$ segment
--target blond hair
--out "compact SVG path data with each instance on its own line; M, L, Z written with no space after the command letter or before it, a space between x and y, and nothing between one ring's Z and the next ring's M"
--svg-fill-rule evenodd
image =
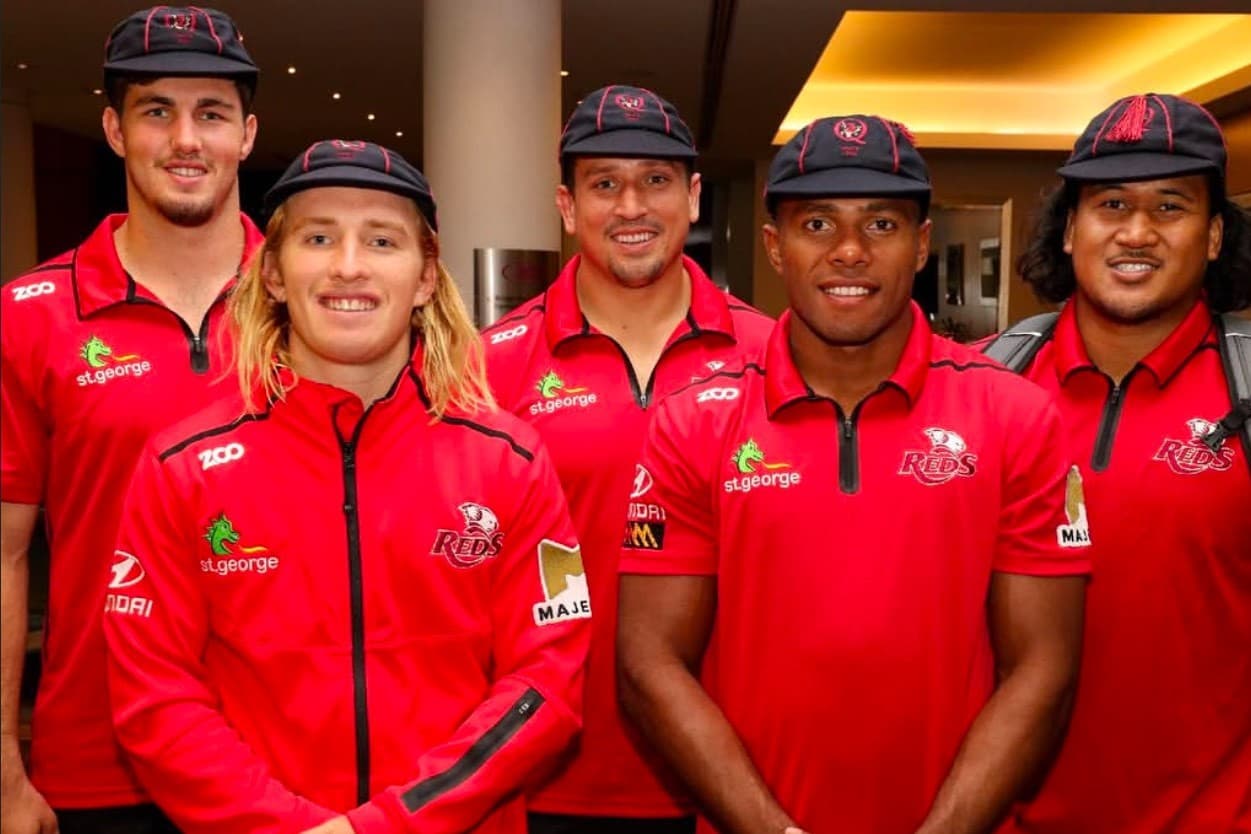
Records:
M439 257L437 236L418 211L420 238L424 256L436 262L437 275L433 294L427 303L414 311L412 316L413 338L423 344L421 376L431 415L437 420L452 409L468 414L497 408L486 378L484 347L451 276ZM289 334L290 320L285 304L277 302L268 292L263 278L267 258L275 265L287 231L286 206L279 206L268 221L264 244L256 252L228 301L227 309L233 334L234 364L244 402L249 410L259 410L258 393L268 402L282 399L297 379L290 362Z

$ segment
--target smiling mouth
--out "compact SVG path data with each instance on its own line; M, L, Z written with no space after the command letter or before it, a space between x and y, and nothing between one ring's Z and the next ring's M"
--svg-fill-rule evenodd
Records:
M1153 271L1158 268L1156 265L1145 262L1121 262L1111 264L1111 268L1116 272L1127 275L1142 275Z
M633 245L645 243L650 241L658 236L657 232L649 231L640 231L638 232L624 233L612 235L612 239L617 243L629 245Z
M835 286L831 287L822 288L822 292L828 296L844 298L869 296L872 292L870 288L861 286Z
M366 312L375 309L378 305L377 300L356 297L352 298L336 298L324 298L320 300L321 304L331 310L342 312Z
M191 178L203 176L207 174L206 169L195 167L169 166L165 170L173 175L181 177Z

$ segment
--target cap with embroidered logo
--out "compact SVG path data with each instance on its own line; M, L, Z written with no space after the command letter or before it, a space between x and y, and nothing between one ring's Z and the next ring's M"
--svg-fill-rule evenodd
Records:
M1093 119L1078 139L1071 156L1057 172L1066 179L1076 181L1128 181L1165 178L1209 172L1224 180L1227 161L1227 152L1222 132L1214 117L1198 104L1174 95L1149 93L1121 98Z
M649 90L626 85L610 85L588 94L580 101L567 122L561 137L559 155L561 159L578 156L605 156L680 159L693 160L698 156L690 130L672 104Z
M156 6L132 14L116 25L106 42L104 70L105 79L120 74L223 77L238 79L255 89L259 71L243 45L243 38L233 20L222 11L200 7Z
M765 191L766 206L772 214L779 199L798 197L875 195L915 198L921 203L923 215L927 210L932 190L927 166L915 146L912 135L902 124L873 115L849 115L819 118L800 130L777 152L770 166Z
M315 142L292 162L264 197L264 211L267 218L287 199L295 193L313 188L337 186L383 190L413 199L432 231L437 231L437 211L431 190L425 176L397 152L367 141L334 139Z

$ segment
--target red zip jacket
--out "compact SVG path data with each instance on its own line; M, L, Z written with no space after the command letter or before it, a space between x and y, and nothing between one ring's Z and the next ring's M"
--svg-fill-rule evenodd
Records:
M554 468L532 429L505 413L431 420L420 376L420 349L387 396L365 409L353 393L305 380L264 412L247 414L224 403L156 437L139 464L128 496L104 608L113 712L119 740L155 800L187 834L206 832L297 832L345 811L357 832L524 832L524 809L515 792L568 744L580 726L582 670L589 640L590 607L580 555Z
M127 805L147 801L114 738L108 702L100 696L106 685L105 650L99 615L105 592L100 580L110 565L126 488L144 444L155 434L229 393L231 385L222 383L224 359L224 292L194 330L124 271L112 238L127 216L109 215L80 246L37 267L4 286L0 306L0 500L44 506L50 549L50 580L40 679L32 721L31 781L53 807L68 809ZM245 215L238 216L245 235L244 260L261 244L261 234Z

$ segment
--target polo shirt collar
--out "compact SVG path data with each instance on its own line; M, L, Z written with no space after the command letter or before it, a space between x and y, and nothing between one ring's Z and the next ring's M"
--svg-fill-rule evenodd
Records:
M766 348L765 363L765 388L766 406L771 420L784 406L799 400L819 397L802 377L793 360L789 340L794 311L787 309L779 318L773 329ZM914 301L910 306L912 327L899 362L894 371L875 393L890 388L903 394L910 408L920 396L929 370L933 336L926 317Z
M570 338L596 333L580 308L576 288L576 274L582 259L579 253L571 258L554 282L546 290L544 302L545 314L545 331L549 349L554 351L560 343ZM687 333L716 332L735 338L733 322L726 293L714 284L694 260L683 254L682 264L691 282L691 300L684 324L680 326L674 337Z
M1212 341L1214 337L1213 318L1210 309L1201 298L1169 336L1137 364L1151 372L1158 387L1165 387L1201 346ZM1063 384L1074 372L1084 369L1099 370L1088 354L1076 322L1076 305L1070 301L1063 309L1057 321L1053 338L1055 345L1055 368L1059 382Z
M75 251L72 270L74 289L79 317L86 318L104 309L120 303L132 302L138 299L160 303L151 293L135 282L122 265L115 246L114 234L127 219L127 214L114 214L107 217ZM240 271L263 241L263 234L246 215L239 214L245 233L244 257L240 265Z

